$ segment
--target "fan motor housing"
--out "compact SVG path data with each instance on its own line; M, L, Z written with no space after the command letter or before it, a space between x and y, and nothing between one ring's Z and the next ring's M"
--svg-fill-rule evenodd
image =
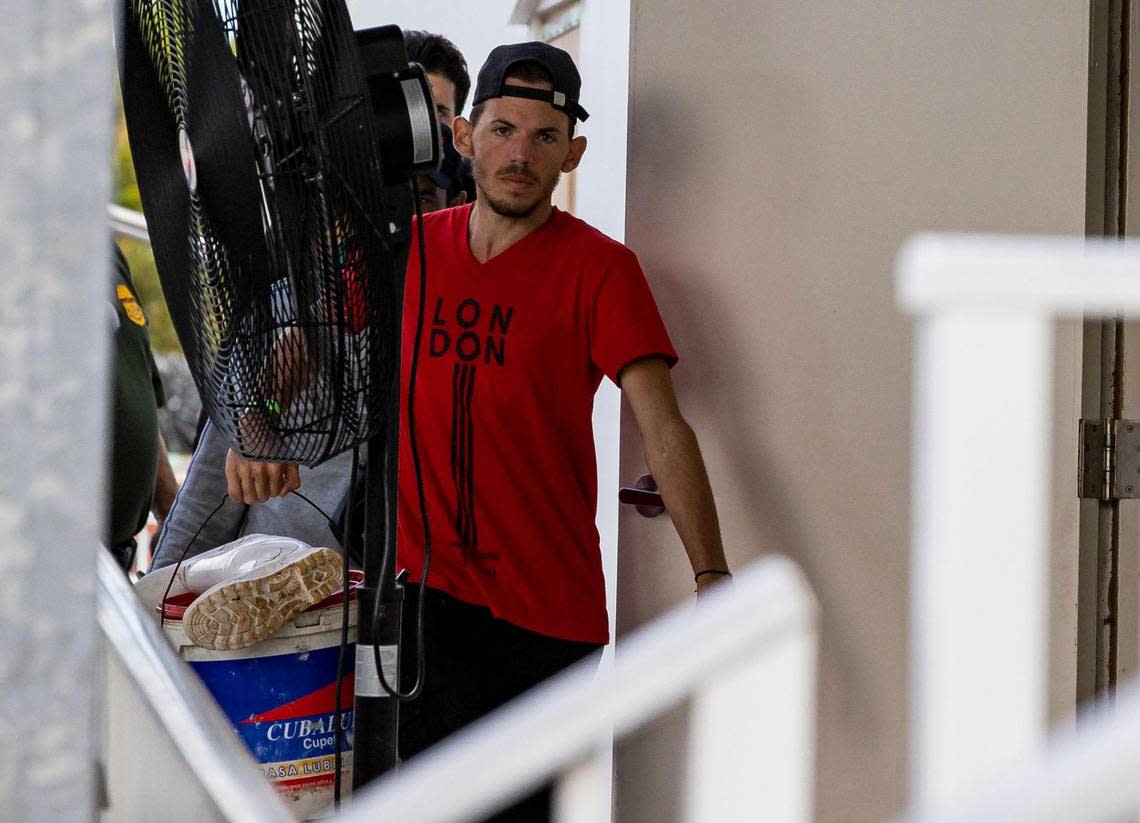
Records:
M439 169L442 153L439 130L430 85L420 64L409 63L401 30L394 25L356 31L357 43L379 136L381 161L385 183L389 185L407 180L416 175L429 174Z

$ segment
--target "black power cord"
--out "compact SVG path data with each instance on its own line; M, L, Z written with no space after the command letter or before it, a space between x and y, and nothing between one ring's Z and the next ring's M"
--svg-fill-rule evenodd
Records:
M343 747L342 736L343 708L341 700L348 642L351 582L350 574L349 551L346 538L342 545L342 600L341 633L338 656L334 703L334 770L334 809L339 809L342 795L342 779ZM326 520L330 528L335 534L337 525L333 519L310 499L295 489L291 493L305 502ZM349 482L349 495L355 486L359 462L359 447L353 448ZM352 505L346 508L344 533L351 536L352 514Z
M348 643L349 621L349 596L350 578L348 541L351 535L352 515L351 495L356 483L359 458L359 447L353 449L349 486L349 504L346 508L344 530L346 537L342 550L344 582L340 645L338 657L335 691L335 745L334 808L339 810L342 794L342 763L343 755L342 732L342 690ZM319 511L318 507L297 492L295 493ZM325 515L331 526L333 521Z
M165 627L166 607L170 591L177 576L178 572L190 549L194 544L203 529L224 505L229 496L225 493L219 502L198 528L192 537L187 543L177 561L173 572L160 602L160 629Z
M398 682L394 688L387 682L380 657L379 645L373 645L374 661L381 686L390 697L402 701L414 700L423 691L425 671L424 614L425 595L431 557L431 539L415 425L415 390L426 308L427 266L423 224L423 216L413 179L410 185L416 217L418 246L420 261L420 278L417 322L408 385L408 429L418 500L424 532L424 561L416 607L416 679L412 688L406 693L400 691ZM389 541L386 541L382 561L380 582L377 593L383 590L384 575L388 573L391 562ZM373 603L372 626L373 636L377 636L380 619L380 599L378 595Z

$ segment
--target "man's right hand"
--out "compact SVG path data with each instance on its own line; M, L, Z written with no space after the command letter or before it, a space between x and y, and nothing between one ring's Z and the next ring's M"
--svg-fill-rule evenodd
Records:
M225 471L228 485L228 494L231 499L249 504L266 502L270 497L286 495L300 488L299 468L295 463L273 463L246 459L232 449L227 451Z

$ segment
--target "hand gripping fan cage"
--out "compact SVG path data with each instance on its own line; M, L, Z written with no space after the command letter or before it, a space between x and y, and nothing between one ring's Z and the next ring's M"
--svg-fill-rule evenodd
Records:
M397 383L400 305L411 218L406 187L382 166L373 104L343 0L126 0L120 29L121 75L129 138L159 275L170 313L207 414L245 456L312 466L365 440L380 430Z

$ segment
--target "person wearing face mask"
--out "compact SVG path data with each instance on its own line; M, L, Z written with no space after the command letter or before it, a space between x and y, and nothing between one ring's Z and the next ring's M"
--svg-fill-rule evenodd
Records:
M465 58L455 45L442 35L419 30L404 31L404 38L409 60L422 65L431 87L439 123L450 127L454 118L462 113L470 90L470 79Z
M467 202L467 194L464 188L463 179L465 172L463 159L455 149L452 130L449 126L440 124L440 130L443 149L440 169L432 174L418 176L415 180L416 193L422 214L426 214L452 207L462 205Z

